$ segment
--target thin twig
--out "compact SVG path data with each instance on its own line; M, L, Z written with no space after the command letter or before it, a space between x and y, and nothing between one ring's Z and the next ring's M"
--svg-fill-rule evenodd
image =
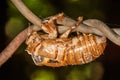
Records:
M115 44L120 46L120 35L117 34L112 30L105 24L101 21L96 19L89 19L82 22L86 24L86 25L94 27L101 31L104 35L105 36L110 40L115 43Z
M16 7L21 13L24 17L28 19L29 21L35 25L40 27L41 25L41 19L38 17L33 13L31 13L33 12L29 10L21 0L11 0Z
M86 19L85 21L84 19L83 23L82 23L74 30L72 31L79 31L85 33L90 33L102 36L106 36L102 33L104 32L102 32L96 27L99 26L101 24L103 24L106 26L104 27L108 27L110 29L107 25L105 25L105 23L103 23L103 22L99 20L100 21L99 24L95 25L97 26L95 27L85 24ZM58 24L61 24L65 26L58 26L58 32L61 33L65 32L70 26L76 24L77 21L76 21L72 19L67 17L62 17L64 18L60 21L57 21ZM120 28L111 28L111 30L119 35L120 35ZM96 22L96 19L93 21ZM88 22L89 24L89 21ZM110 32L111 32L111 31L110 30Z
M0 66L6 62L14 53L18 48L24 41L26 38L28 33L31 33L34 29L34 31L39 30L41 29L35 26L31 26L29 27L18 34L10 43L0 54Z

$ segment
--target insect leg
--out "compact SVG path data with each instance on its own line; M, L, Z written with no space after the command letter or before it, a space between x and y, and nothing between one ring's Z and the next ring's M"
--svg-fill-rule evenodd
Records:
M67 38L71 31L76 28L76 26L72 26L59 37L61 38Z
M49 19L51 20L44 20L42 25L42 29L47 33L48 33L49 40L50 39L55 39L57 36L57 31L55 23L53 19Z
M83 18L84 17L78 17L78 22L74 25L72 26L59 37L62 38L67 38L71 31L74 29L82 22Z

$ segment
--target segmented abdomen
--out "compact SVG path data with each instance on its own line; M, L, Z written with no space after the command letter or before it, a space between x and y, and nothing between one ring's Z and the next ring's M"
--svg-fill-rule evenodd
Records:
M35 50L33 54L34 55L43 56L47 58L50 58L52 60L54 59L55 61L60 62L61 62L66 65L77 64L82 64L90 62L99 57L103 52L105 48L106 44L106 39L105 37L101 37L90 34L87 35L85 34L72 38L68 38L60 39L62 38L54 39L46 39L42 41L40 41L42 42L33 47L33 50Z
M104 50L106 45L106 41L105 37L102 37L94 36L90 34L89 35L83 34L83 36L79 36L72 39L72 43L73 45L71 49L67 51L68 53L66 54L67 56L66 55L67 59L67 63L70 64L82 64L90 62L97 58L102 54Z

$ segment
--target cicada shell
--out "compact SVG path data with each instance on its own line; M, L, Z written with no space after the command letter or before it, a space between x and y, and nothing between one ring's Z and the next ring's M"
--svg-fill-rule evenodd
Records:
M41 35L37 33L39 32L33 32L28 36L26 40L26 44L28 45L26 50L32 57L36 65L41 66L45 65L46 66L57 67L71 65L78 65L87 63L92 61L99 57L103 52L106 46L106 38L103 36L98 36L90 34L83 34L85 33L72 37L68 37L68 35L73 27L70 27L72 28L62 34L63 35L59 37L49 38L49 36L48 34L46 38L45 36L47 35ZM55 37L55 30L56 32L55 25L53 22L55 20L51 19L53 20L48 20L47 24L46 21L43 26L44 28L42 29L46 30L47 28L45 27L51 27L52 32L54 32L53 34Z
M100 56L103 52L105 48L106 44L106 38L104 37L97 36L90 34L87 35L85 34L72 38L66 38L60 39L62 38L52 39L42 39L40 35L36 32L34 32L28 37L30 38L26 41L29 43L28 46L26 50L27 50L30 55L32 55L34 61L36 65L42 66L43 65L55 67L70 65L84 64L92 61ZM33 41L34 42L30 43L29 42L29 41Z

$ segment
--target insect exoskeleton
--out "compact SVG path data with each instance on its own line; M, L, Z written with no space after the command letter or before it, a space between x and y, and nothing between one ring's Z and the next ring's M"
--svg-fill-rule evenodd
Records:
M26 49L29 54L32 55L33 59L36 64L40 66L43 65L56 67L69 65L84 64L92 61L100 56L103 52L105 48L106 44L106 38L104 37L97 36L90 34L87 35L87 34L80 35L72 38L65 38L49 39L43 39L37 32L33 32L28 38L26 42L28 46L27 49Z
M45 33L46 34L40 34L37 32L33 32L28 36L26 40L26 44L28 45L26 51L31 55L33 60L36 65L40 66L45 65L45 66L58 67L62 66L71 65L84 64L92 61L99 57L103 52L106 46L106 38L103 36L98 36L91 34L87 34L81 33L83 34L77 34L76 36L72 37L68 37L71 31L77 27L78 23L77 23L69 28L69 29L60 35L58 35L59 32L57 30L57 25L55 24L58 18L61 19L63 18L63 14L62 16L61 14L56 16L51 17L43 22L42 26L41 27ZM79 16L80 21L77 22L81 22L82 17L81 19ZM76 33L78 33L77 31Z

